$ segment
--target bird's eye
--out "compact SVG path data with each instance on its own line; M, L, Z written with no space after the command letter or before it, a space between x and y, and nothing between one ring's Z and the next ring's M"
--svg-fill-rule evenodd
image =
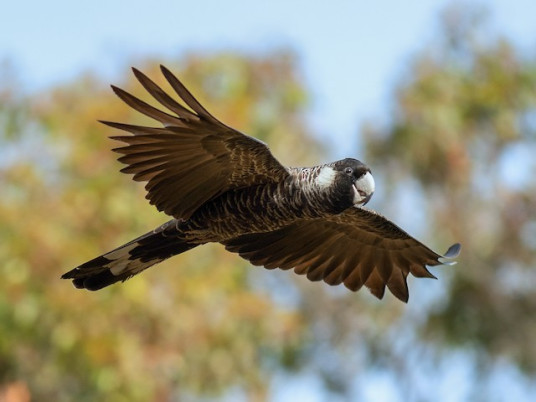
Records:
M349 175L352 175L353 173L353 169L351 167L347 167L346 169L345 167L345 173Z

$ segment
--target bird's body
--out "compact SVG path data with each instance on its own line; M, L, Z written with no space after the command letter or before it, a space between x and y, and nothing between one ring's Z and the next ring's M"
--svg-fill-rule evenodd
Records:
M239 234L244 234L273 231L286 226L300 219L315 219L340 213L353 205L353 199L347 191L339 194L335 187L325 186L318 180L324 170L334 171L329 165L310 168L289 169L289 175L281 182L255 186L226 192L220 196L204 204L188 219L179 223L179 228L186 233L190 233L193 238L202 239L203 242L223 242L234 238ZM347 159L346 165L359 161Z
M209 242L221 242L229 251L236 252L254 264L272 268L292 269L312 280L322 280L333 285L343 283L354 291L365 285L378 297L382 297L386 286L400 299L406 301L408 297L406 278L408 274L432 277L425 265L441 265L440 256L378 214L362 207L374 193L374 181L368 167L358 160L349 158L328 164L307 168L285 168L273 157L265 144L224 125L207 112L171 73L162 66L166 79L191 110L179 104L139 71L134 70L138 79L152 96L176 115L171 115L147 104L118 88L113 87L118 96L135 109L161 122L164 128L156 128L104 122L133 135L112 137L128 145L113 150L122 154L119 160L128 165L122 172L133 173L135 180L146 181L149 201L174 218L158 228L112 251L85 263L62 276L72 280L76 287L96 290L118 281L123 281L147 268L168 258ZM444 257L453 257L458 253L460 245L453 245Z

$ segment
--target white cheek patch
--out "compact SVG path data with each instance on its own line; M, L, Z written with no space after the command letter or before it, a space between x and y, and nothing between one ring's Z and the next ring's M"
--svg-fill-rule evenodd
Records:
M328 187L332 185L335 179L336 173L334 169L330 167L327 166L322 168L319 174L315 180L318 186L323 187L323 188Z

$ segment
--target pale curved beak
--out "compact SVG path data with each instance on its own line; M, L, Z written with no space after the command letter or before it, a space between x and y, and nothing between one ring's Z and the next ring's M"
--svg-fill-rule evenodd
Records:
M375 188L375 183L373 177L370 172L368 172L355 182L353 186L354 192L354 205L366 205L370 200L374 192Z
M369 202L372 197L373 193L372 193L368 195L363 198L362 203L361 205L365 205Z

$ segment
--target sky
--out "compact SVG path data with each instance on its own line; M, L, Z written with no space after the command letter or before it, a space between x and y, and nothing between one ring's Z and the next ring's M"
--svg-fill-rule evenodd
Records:
M438 28L439 12L453 1L436 0L394 1L390 0L364 1L335 0L327 2L275 0L264 2L231 0L161 1L148 2L139 0L123 1L94 0L90 2L55 0L9 3L3 5L0 17L0 63L8 61L14 68L25 90L32 92L75 78L82 72L90 70L98 72L111 82L131 72L127 68L132 60L146 56L158 58L175 57L189 51L234 50L256 54L283 47L293 49L298 55L303 79L311 93L310 125L316 134L330 144L330 154L336 158L348 157L348 148L357 153L356 134L363 119L380 118L388 114L392 88L399 79L412 56L431 42ZM491 0L484 2L490 11L492 26L528 51L536 52L536 3L532 0ZM464 4L484 4L473 1Z
M0 14L0 63L9 62L26 92L33 93L75 78L85 71L95 71L113 83L130 73L129 66L132 60L150 56L156 59L175 58L186 52L235 51L257 54L280 48L289 48L297 53L303 79L311 94L310 127L331 146L330 153L334 157L360 156L356 134L363 119L382 118L388 114L394 85L401 79L409 60L432 41L437 31L440 11L453 1L439 0L398 1L394 0L360 1L338 0L319 2L296 0L274 0L262 2L230 0L224 1L121 1L99 0L80 2L62 0L15 2L4 2ZM485 4L490 12L491 25L529 54L536 54L536 0L490 0L483 2L468 2L464 4ZM300 399L312 401L322 400L321 393L315 391L312 380L305 379L290 386L279 386L274 392L276 400ZM376 378L368 388L363 382L363 394L371 400L395 401L397 396L385 391L379 400L378 388L388 391L381 378Z

